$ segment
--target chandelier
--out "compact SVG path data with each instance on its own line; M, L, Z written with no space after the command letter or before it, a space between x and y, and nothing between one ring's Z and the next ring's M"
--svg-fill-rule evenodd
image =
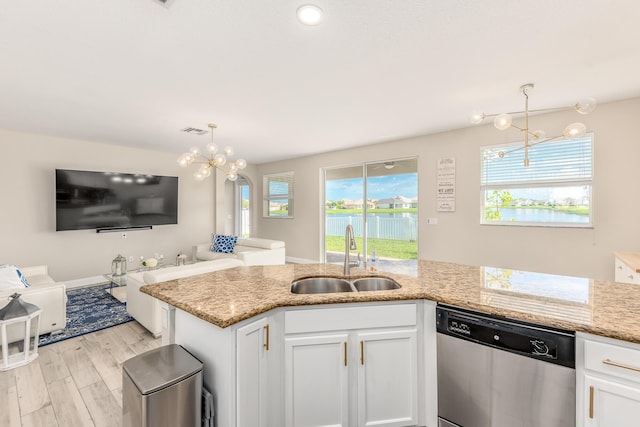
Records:
M235 161L229 161L229 157L234 154L233 148L229 146L224 147L221 153L218 152L218 146L213 141L213 131L218 126L214 124L207 125L211 130L212 141L206 145L206 152L202 153L197 147L191 147L188 152L181 155L177 160L178 164L182 167L187 167L193 163L200 164L199 168L194 174L195 179L200 181L210 176L214 167L225 173L227 181L236 181L238 177L237 172L243 169L248 165L245 159L239 159Z
M478 124L488 117L495 117L494 122L494 126L501 131L513 127L521 131L524 135L524 146L509 152L525 149L524 162L524 166L529 166L528 149L533 146L541 143L564 138L568 139L583 136L586 132L586 126L582 123L578 122L569 124L561 135L551 137L547 137L544 131L540 130L532 131L529 128L529 113L533 113L549 111L556 111L573 109L580 114L588 114L596 109L596 101L592 98L586 98L568 107L548 108L543 109L529 110L529 93L534 87L533 82L520 86L520 90L525 98L525 107L524 111L520 111L500 114L486 114L480 111L474 111L471 113L470 122L474 124ZM512 115L524 114L524 127L518 127L512 123ZM503 150L497 154L501 159L506 154Z

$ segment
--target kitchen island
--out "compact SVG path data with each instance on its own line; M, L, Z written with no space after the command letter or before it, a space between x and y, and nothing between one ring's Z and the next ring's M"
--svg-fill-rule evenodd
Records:
M419 261L417 277L380 273L400 283L400 289L386 291L300 295L290 293L291 282L302 277L319 276L342 277L340 266L322 264L242 267L141 287L142 291L165 302L167 310L177 309L167 317L172 323L175 342L184 346L205 362L205 384L214 389L219 426L278 425L300 425L300 413L327 419L327 424L357 425L390 420L379 425L435 425L435 301L508 318L640 344L640 286L562 276L430 261ZM413 377L418 379L391 394L402 396L405 400L380 405L381 399L367 383ZM374 357L377 347L381 361L391 354L412 354L409 358L374 371L375 363L365 364L365 357ZM329 400L316 402L322 413L313 413L312 408L297 405L296 396L308 389ZM392 407L391 414L376 413L375 407ZM365 343L371 343L371 352L365 351ZM389 370L391 377L383 376Z

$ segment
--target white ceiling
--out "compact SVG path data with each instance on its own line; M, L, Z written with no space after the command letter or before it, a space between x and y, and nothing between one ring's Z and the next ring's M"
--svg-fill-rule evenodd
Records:
M589 95L601 102L640 96L640 1L631 0L174 0L166 7L153 0L0 0L0 128L181 153L193 145L204 147L211 137L182 134L179 130L190 125L206 129L207 123L216 123L215 140L221 145L233 145L237 154L254 164L469 126L469 111L480 107L491 113L523 109L519 85L533 81L537 86L531 97L531 109L567 105ZM305 27L294 17L298 5L313 2L326 12L322 25Z

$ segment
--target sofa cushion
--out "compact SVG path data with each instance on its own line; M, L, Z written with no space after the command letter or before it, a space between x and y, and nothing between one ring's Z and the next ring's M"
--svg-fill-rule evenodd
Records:
M26 278L22 273L17 267L13 265L6 265L0 265L0 289L4 290L7 289L21 289L28 288L29 284Z
M205 251L203 251L198 253L198 257L196 257L200 260L206 260L206 261L222 259L228 258L233 259L237 258L235 253L223 253L213 252L209 250ZM240 247L236 246L236 250Z
M238 238L237 236L224 235L218 234L212 234L212 242L211 251L218 253L233 253L234 248L237 242Z
M283 241L266 239L258 238L239 238L237 244L239 246L244 246L256 248L267 249L273 249L285 247L285 242Z

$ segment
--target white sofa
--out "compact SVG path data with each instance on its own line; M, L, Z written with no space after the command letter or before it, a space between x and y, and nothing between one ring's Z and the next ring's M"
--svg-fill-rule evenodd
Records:
M29 288L4 289L0 291L0 308L6 306L10 300L10 296L17 292L21 295L22 300L38 306L42 311L40 318L40 326L39 331L40 335L52 332L60 331L66 327L66 287L64 283L54 281L48 274L48 265L39 265L30 267L20 267L20 271L24 274L29 284ZM10 330L8 333L9 341L22 339L23 333L18 336Z
M243 262L237 259L220 259L210 261L202 262L180 266L176 266L140 272L130 273L127 274L126 294L126 303L127 311L130 315L150 332L155 337L159 337L162 333L162 322L160 305L160 301L144 293L140 292L140 287L146 284L152 284L210 272L225 269L243 266Z
M239 238L233 252L229 254L215 252L211 251L211 243L199 244L193 247L193 259L203 261L228 258L241 260L246 266L261 265L276 265L285 264L285 243L282 241L257 238Z

